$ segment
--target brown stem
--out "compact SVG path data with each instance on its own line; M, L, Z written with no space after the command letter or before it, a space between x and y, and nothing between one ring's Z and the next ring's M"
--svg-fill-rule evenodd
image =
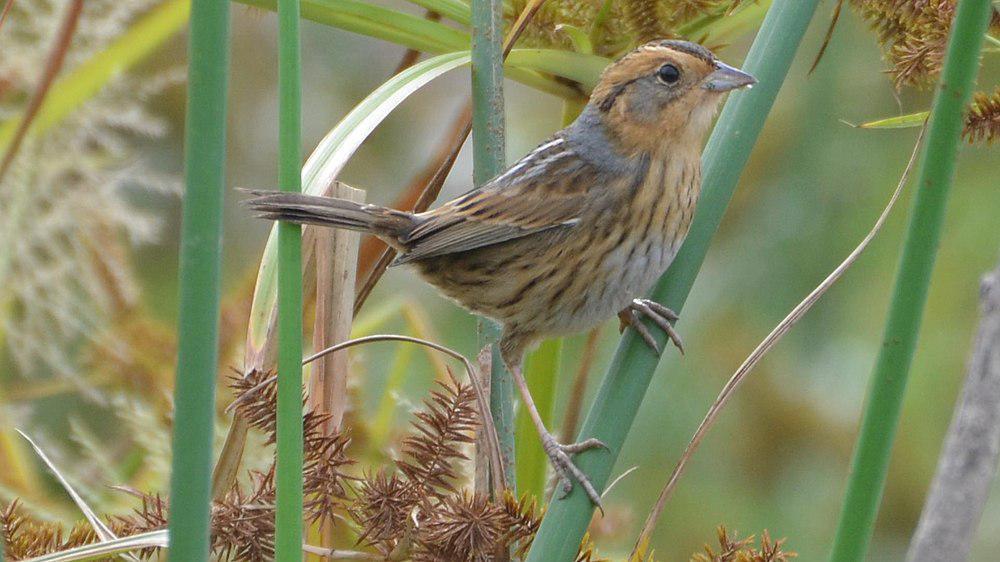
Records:
M599 328L594 328L588 334L584 345L583 354L573 383L562 424L560 443L569 443L574 441L582 409L583 401L586 391L589 374L593 364L600 332Z
M13 0L7 0L5 4L2 12L0 12L0 28L1 30L4 23L9 12L13 4Z
M29 101L23 118L20 122L12 140L0 164L0 184L19 149L51 86L62 67L69 49L70 44L75 33L83 7L83 0L73 0L68 7L61 24L54 44L49 54L43 74ZM4 10L3 17L5 17L11 3L9 1Z

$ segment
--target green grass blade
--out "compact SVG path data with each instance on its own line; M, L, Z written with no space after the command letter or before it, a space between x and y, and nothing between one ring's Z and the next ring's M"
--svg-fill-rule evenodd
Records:
M860 128L881 129L913 128L922 126L930 113L929 111L923 111L904 115L865 122L857 126Z
M552 428L555 391L559 379L560 363L563 346L563 338L544 341L525 361L525 375L536 405L546 426ZM525 409L521 408L517 414L516 425L516 436L517 482L519 493L533 495L540 503L544 498L548 461L531 420Z
M276 441L276 491L275 558L283 562L302 561L303 519L303 488L302 346L303 321L301 225L281 222L278 227L278 363ZM287 191L301 191L300 149L301 141L301 71L299 25L299 0L278 0L279 86L279 187Z
M848 487L830 559L835 562L856 562L865 558L885 484L889 461L924 308L945 214L945 208L954 173L956 155L963 125L963 111L971 96L979 63L979 55L991 10L991 0L960 0L948 45L943 70L932 109L919 179L881 347L875 367L852 463Z
M438 13L447 18L464 25L469 25L471 22L471 10L469 5L459 0L408 0L414 4L423 7L429 11Z
M388 41L407 47L434 54L462 51L468 48L470 37L467 32L416 16L355 0L305 0L302 4L302 16L307 19L356 33ZM512 67L508 73L508 77L545 92L569 99L579 98L582 94L578 89L559 82L538 72L525 69L531 66L526 64L524 68ZM271 10L275 10L276 0L236 0L245 4ZM564 73L557 68L551 71L560 77ZM575 64L569 71L577 72Z
M425 52L437 53L468 49L469 36L467 32L418 16L379 6L358 0L303 0L301 7L301 15L306 19L360 34L373 37ZM274 11L277 5L277 0L237 0L242 3Z
M207 560L209 552L209 515L211 496L211 448L213 439L216 371L218 364L218 335L223 191L224 187L226 112L229 53L229 4L212 0L192 0L188 97L185 133L185 171L186 187L183 208L180 269L180 306L171 482L169 531L174 538L171 555L172 560L197 562Z
M740 175L794 57L801 39L815 10L818 0L775 0L760 29L743 66L760 80L753 90L731 94L705 150L703 158L703 192L689 235L672 266L653 291L653 298L676 311L681 309L707 252L710 240L717 229ZM587 473L598 491L604 488L659 360L631 330L623 338L583 425L579 440L595 437L607 444L611 451L595 450L577 455L578 466ZM585 494L576 487L565 499L552 501L527 558L527 562L555 562L572 561L592 516L593 508Z
M529 68L533 70L551 74L579 82L587 91L591 90L596 84L602 71L611 61L607 58L601 56L562 50L525 48L512 50L507 59L507 66L515 68Z
M471 47L472 73L472 103L473 179L476 186L481 185L500 174L505 166L505 135L502 44L503 32L503 10L500 0L472 0L472 40ZM515 430L513 403L514 390L512 377L501 360L498 343L500 335L500 327L488 319L481 318L478 323L480 347L493 344L490 407L499 439L502 461L506 469L507 487L515 490L515 463L514 436Z

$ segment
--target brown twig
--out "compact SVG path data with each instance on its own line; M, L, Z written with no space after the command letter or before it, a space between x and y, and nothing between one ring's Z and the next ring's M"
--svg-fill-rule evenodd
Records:
M497 469L490 471L496 476L495 489L503 489L506 479L504 478L505 468L502 464L498 437L493 423L487 395L471 362L463 355L449 348L433 342L409 336L389 334L381 334L352 339L319 351L303 359L303 366L326 355L358 345L380 341L401 341L425 346L450 356L462 362L475 392L484 430L490 443L490 449L493 465Z
M839 279L855 262L882 228L902 192L917 159L925 128L920 132L908 162L890 199L870 231L852 252L803 300L778 324L752 352L729 379L703 419L677 463L647 518L633 549L631 559L644 549L648 542L668 499L671 495L691 458L725 406L754 367Z
M83 7L83 0L73 0L68 7L60 26L55 42L49 54L43 74L29 101L22 118L0 165L0 184L4 177L18 151L51 86L62 67L77 26ZM4 18L11 4L9 1L4 10Z
M419 50L410 48L406 50L397 66L392 74L393 76L405 70L417 62L421 53ZM433 22L437 22L441 20L441 14L431 10L426 10L424 16L426 20Z
M394 208L409 208L413 213L424 212L437 197L457 157L460 150L471 130L471 105L467 103L450 128L450 133L432 163L415 180L397 201L393 204ZM370 236L362 245L359 260L359 273L367 272L363 281L358 288L353 309L356 315L396 255L395 251L376 238ZM377 259L372 258L377 254Z
M820 48L807 74L811 75L817 67L824 55L827 48L830 43L836 26L839 20L844 2L844 0L839 0L835 7L831 20Z
M563 419L560 442L565 443L573 442L576 435L589 375L595 355L600 332L600 328L594 328L588 334L584 345L583 352L570 394Z
M0 28L1 30L4 23L9 12L13 4L13 0L6 0L3 10L0 14Z

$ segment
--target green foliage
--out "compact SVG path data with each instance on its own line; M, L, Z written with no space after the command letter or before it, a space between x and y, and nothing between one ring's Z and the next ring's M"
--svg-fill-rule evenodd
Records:
M171 498L174 514L169 523L172 556L177 560L205 561L209 551L209 515L211 495L211 452L214 424L215 377L206 375L215 372L218 363L221 242L225 160L226 118L228 84L229 6L213 0L193 0L190 39L189 87L185 142L186 185L181 240L180 316L178 326L178 355L175 394L175 416L172 453Z
M956 155L963 125L962 112L972 93L979 61L979 54L992 9L990 0L960 0L952 34L948 44L941 81L931 114L926 145L924 149L916 194L879 355L876 364L853 460L850 480L830 560L834 562L853 562L865 558L885 484L894 438L898 427L902 404L941 234L947 200L954 173Z
M303 420L301 396L302 392L303 321L302 256L301 225L287 223L278 225L278 383L276 432L277 446L276 476L275 555L279 560L291 562L302 559L303 513ZM301 192L301 73L299 29L300 9L299 0L278 0L279 80L279 184L282 190Z
M775 0L744 63L745 69L758 78L759 83L752 91L733 93L723 109L703 155L703 192L689 235L666 275L659 282L653 292L654 299L676 311L681 310L753 146L773 103L816 6L816 0ZM579 468L589 475L598 491L608 483L612 468L641 403L659 359L631 330L623 338L591 408L586 417L578 440L597 437L610 449L586 452L577 456ZM566 498L552 502L527 559L536 562L567 559L575 553L591 518L593 508L585 494L575 489ZM666 337L661 334L660 347Z

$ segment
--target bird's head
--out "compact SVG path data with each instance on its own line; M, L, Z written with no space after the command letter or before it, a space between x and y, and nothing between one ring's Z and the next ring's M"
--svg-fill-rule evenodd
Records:
M725 92L757 83L752 75L722 63L709 50L698 44L680 40L658 40L644 44L609 66L592 93L589 110L600 115L600 119L611 134L626 150L654 150L668 141L692 143L697 151Z

